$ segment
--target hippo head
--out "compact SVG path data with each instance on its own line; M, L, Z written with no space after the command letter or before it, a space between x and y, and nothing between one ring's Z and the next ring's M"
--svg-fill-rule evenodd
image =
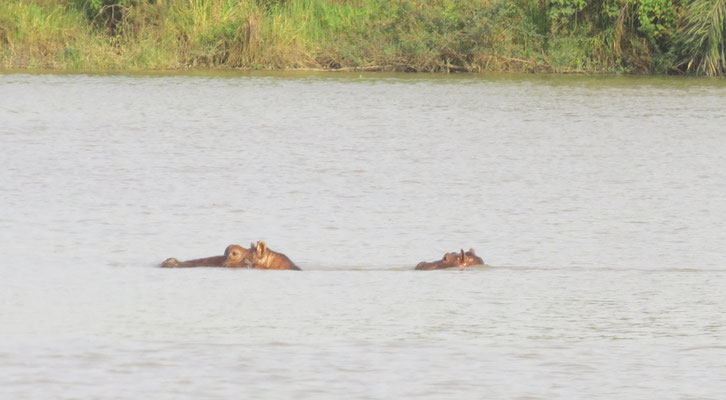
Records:
M458 253L454 252L444 254L441 260L430 262L421 262L414 268L420 270L428 270L458 267L468 267L476 265L483 265L484 261L476 255L474 250L472 249L465 253L463 249Z
M483 259L477 256L473 248L466 252L462 248L458 255L455 255L456 253L448 253L447 256L454 255L455 258L453 266L462 267L468 267L476 265L483 265L484 263Z
M250 250L238 245L229 245L225 250L224 256L224 260L222 264L223 267L243 267L247 268L251 267L252 261L252 253Z
M256 243L251 243L249 250L251 254L251 268L260 269L294 270L300 270L300 268L293 263L286 255L269 249L263 241L259 241Z

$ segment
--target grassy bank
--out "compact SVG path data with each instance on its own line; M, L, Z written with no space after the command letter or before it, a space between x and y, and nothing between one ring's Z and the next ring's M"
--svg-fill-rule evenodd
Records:
M0 0L0 68L51 68L69 70L129 70L210 68L277 69L341 69L444 72L460 71L692 73L723 76L726 64L726 0L597 0L514 0L255 0Z

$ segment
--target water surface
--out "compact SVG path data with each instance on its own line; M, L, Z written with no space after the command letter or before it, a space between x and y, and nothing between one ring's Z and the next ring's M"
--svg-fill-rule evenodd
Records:
M113 76L0 74L0 255L0 373L0 393L13 398L331 398L721 398L726 366L726 319L724 311L726 220L726 84L719 80L614 77L273 74L166 76ZM220 254L227 245L260 240L285 253L304 269L302 273L215 269L161 270L155 266L166 257L193 258ZM472 246L490 266L464 271L410 271L416 263Z

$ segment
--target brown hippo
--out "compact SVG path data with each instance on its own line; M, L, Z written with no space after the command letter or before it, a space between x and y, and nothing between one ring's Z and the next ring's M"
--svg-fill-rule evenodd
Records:
M224 255L185 261L181 262L174 258L170 258L164 261L160 267L169 268L200 267L216 267L249 268L251 265L251 251L239 245L229 245L225 250Z
M250 251L251 253L251 267L257 269L297 270L302 270L294 264L288 257L281 253L276 252L269 249L264 242L258 240L257 244L251 243Z
M415 268L415 270L432 270L456 267L469 267L475 265L484 265L484 261L476 255L474 249L470 249L467 253L462 249L459 254L455 252L445 254L441 260L430 262L420 262Z

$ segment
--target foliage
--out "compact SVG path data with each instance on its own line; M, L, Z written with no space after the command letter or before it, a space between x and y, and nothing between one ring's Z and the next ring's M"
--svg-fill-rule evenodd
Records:
M561 30L569 25L574 25L574 29L577 29L578 16L584 9L587 4L586 0L551 0L550 4L549 15L552 21L552 27L553 31L557 31Z
M72 4L76 6L78 9L83 10L95 26L105 28L111 34L115 33L117 25L123 20L124 12L128 7L134 6L134 0L72 0Z
M639 30L652 44L660 46L662 50L668 45L675 31L675 26L677 14L676 9L672 0L640 0L638 8L638 16Z
M678 66L685 66L686 70L704 74L711 76L722 75L726 72L726 0L693 0L688 4L682 25L676 40L677 49L682 58Z

